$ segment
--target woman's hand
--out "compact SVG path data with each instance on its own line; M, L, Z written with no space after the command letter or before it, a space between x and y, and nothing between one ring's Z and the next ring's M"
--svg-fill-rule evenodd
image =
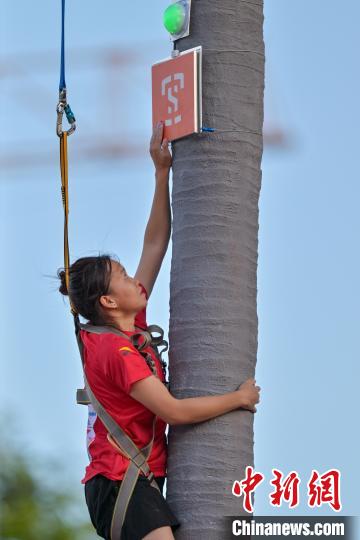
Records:
M164 171L168 172L172 164L172 156L169 150L168 146L169 142L165 137L163 140L163 124L164 123L160 122L153 127L153 133L150 142L150 147L149 151L154 163L156 171Z

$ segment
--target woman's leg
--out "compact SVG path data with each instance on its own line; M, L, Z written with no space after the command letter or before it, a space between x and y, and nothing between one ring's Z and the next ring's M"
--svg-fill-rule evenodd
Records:
M142 540L175 540L170 526L165 526L156 529L152 531L148 534L144 536Z

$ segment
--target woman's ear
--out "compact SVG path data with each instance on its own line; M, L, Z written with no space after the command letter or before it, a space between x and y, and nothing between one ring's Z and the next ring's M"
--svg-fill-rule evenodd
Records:
M116 302L115 301L111 296L107 295L102 295L99 299L99 301L102 307L107 308L116 308L117 306Z

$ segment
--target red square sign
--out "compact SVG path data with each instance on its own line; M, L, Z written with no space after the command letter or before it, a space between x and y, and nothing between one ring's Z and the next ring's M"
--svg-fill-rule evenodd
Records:
M176 58L168 58L155 63L152 67L152 115L153 127L159 120L164 122L164 136L170 141L180 138L201 130L202 111L201 106L201 60L202 46L181 52Z

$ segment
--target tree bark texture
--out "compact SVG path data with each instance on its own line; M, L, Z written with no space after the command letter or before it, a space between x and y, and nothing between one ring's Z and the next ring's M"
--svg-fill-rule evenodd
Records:
M170 288L169 365L171 392L177 398L222 394L234 390L249 377L255 377L258 323L257 314L258 205L261 184L261 174L264 80L263 2L235 0L193 0L189 36L176 42L176 48L182 51L199 45L203 45L203 126L240 131L196 134L173 142L173 178L172 201L173 222ZM233 481L244 478L246 465L254 466L253 413L240 409L202 423L169 427L167 500L182 524L176 533L177 540L222 540L224 533L223 515L248 515L242 505L243 498L232 495Z

